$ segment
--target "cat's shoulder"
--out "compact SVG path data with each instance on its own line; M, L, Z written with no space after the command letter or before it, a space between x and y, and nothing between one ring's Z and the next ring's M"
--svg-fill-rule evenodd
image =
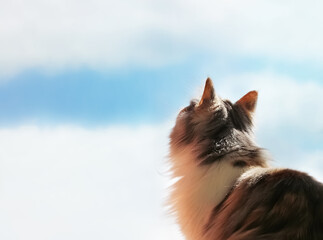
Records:
M312 239L323 239L323 185L307 174L299 171L290 169L265 168L255 168L247 171L238 179L237 183L221 204L215 207L209 222L206 227L206 236L218 236L218 239L245 239L309 239L308 236Z
M285 168L252 168L245 172L238 180L236 186L239 187L250 188L251 190L255 188L261 187L262 189L267 191L271 190L277 192L283 192L306 193L310 195L312 193L317 193L323 190L323 184L312 177L306 173L297 170Z

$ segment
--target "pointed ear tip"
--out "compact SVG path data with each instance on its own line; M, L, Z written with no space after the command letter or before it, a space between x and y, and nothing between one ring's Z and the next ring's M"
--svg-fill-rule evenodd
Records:
M203 93L201 99L199 103L199 105L201 105L206 101L210 102L210 100L214 99L215 95L215 93L213 85L212 80L208 77L205 83L205 85Z
M209 86L209 84L213 85L213 82L211 78L209 76L206 80L206 84L208 84Z
M255 98L259 97L258 96L258 91L254 90L252 91L250 91L249 94Z

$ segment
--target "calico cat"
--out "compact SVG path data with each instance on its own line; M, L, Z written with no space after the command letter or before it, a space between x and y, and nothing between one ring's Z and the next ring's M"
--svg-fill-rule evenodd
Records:
M177 179L173 187L171 198L171 205L183 233L187 240L323 240L323 185L305 173L289 169L270 168L265 151L254 142L252 131L252 119L257 101L257 92L252 90L235 103L222 99L215 93L211 79L207 79L201 101L194 100L178 114L175 125L170 136L170 154L173 177Z

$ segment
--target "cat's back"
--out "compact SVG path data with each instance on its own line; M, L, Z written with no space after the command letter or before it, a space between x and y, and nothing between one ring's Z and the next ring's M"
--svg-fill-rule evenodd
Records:
M209 221L205 229L205 239L209 240L213 239L240 240L254 239L265 240L269 239L300 240L323 240L323 184L304 173L289 169L267 169L255 168L242 175L237 184L222 202L213 211Z

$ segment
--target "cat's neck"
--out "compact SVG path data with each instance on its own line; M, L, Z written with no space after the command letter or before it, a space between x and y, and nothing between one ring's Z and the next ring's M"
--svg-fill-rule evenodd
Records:
M181 163L181 167L175 165L173 169L174 177L181 177L174 185L174 189L171 197L173 208L177 215L179 223L183 232L188 240L201 239L204 229L212 211L225 197L232 188L237 180L248 168L235 167L233 163L233 158L229 155L225 157L220 161L217 161L209 165L199 166L193 151L187 150L173 156L172 157L174 163Z

